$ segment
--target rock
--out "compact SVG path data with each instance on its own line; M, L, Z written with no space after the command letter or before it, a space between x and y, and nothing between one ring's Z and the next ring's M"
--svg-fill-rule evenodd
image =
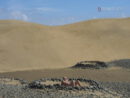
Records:
M60 77L58 80L58 78L54 78L46 79L42 78L42 79L35 81L31 83L29 83L28 87L36 89L49 89L64 90L89 90L87 89L91 90L89 89L96 90L101 89L101 88L98 82L97 82L93 80L88 79L76 78L71 79L73 78L69 79L72 80L79 80L81 82L85 82L90 84L90 86L82 87L72 87L68 86L70 87L62 86L59 84L50 85L46 85L46 83L44 83L44 85L40 83L43 82L47 82L43 80L51 81L55 82L53 81L61 81Z
M28 84L28 87L30 88L41 89L45 87L39 82L39 81L35 81L33 82Z
M88 68L92 68L97 69L104 68L108 67L106 63L101 61L83 61L81 62L80 62L73 66L72 68L84 68L82 69Z
M21 82L20 80L21 84L27 84L29 82L25 80L21 80Z

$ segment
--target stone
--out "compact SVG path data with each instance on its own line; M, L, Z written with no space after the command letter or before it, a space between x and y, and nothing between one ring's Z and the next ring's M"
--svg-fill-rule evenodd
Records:
M85 69L88 68L92 68L97 69L104 68L108 67L106 63L101 61L82 61L78 63L71 68L81 68Z

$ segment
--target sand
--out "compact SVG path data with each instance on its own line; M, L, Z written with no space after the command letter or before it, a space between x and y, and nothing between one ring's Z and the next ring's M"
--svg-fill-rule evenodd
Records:
M75 64L80 61L89 60L93 60L108 61L120 59L130 58L129 49L130 51L130 27L129 29L130 23L130 18L126 18L124 19L100 19L81 22L78 23L61 26L46 26L33 23L29 23L20 21L12 20L0 20L0 72L10 72L19 71L32 70L47 69L66 68L74 65Z
M50 69L38 70L22 71L11 72L3 73L0 74L0 77L4 76L7 77L21 78L29 81L37 80L43 78L60 78L64 76L66 76L72 78L86 78L99 81L104 81L104 82L108 81L113 82L130 82L130 69L115 69L117 68L110 70L110 68L106 69L95 70L89 69L73 69L67 68L65 69Z

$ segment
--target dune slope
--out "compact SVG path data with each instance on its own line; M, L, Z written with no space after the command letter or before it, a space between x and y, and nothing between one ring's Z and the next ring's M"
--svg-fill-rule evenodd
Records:
M61 26L45 26L37 24L24 22L20 21L10 20L1 20L0 23L0 72L10 71L27 70L37 69L54 68L60 68L67 67L71 66L80 61L87 60L93 60L108 61L118 59L130 58L130 52L129 54L130 46L130 18L125 18L127 19L107 19L93 20L72 24Z

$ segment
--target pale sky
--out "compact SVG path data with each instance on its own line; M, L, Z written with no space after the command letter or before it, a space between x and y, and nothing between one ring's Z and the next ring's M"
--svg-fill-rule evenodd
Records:
M78 22L81 21L99 18L121 18L130 17L130 0L0 0L0 19L8 20L10 19L21 20L31 22L33 22L46 25L60 25ZM98 10L99 9L101 10Z

